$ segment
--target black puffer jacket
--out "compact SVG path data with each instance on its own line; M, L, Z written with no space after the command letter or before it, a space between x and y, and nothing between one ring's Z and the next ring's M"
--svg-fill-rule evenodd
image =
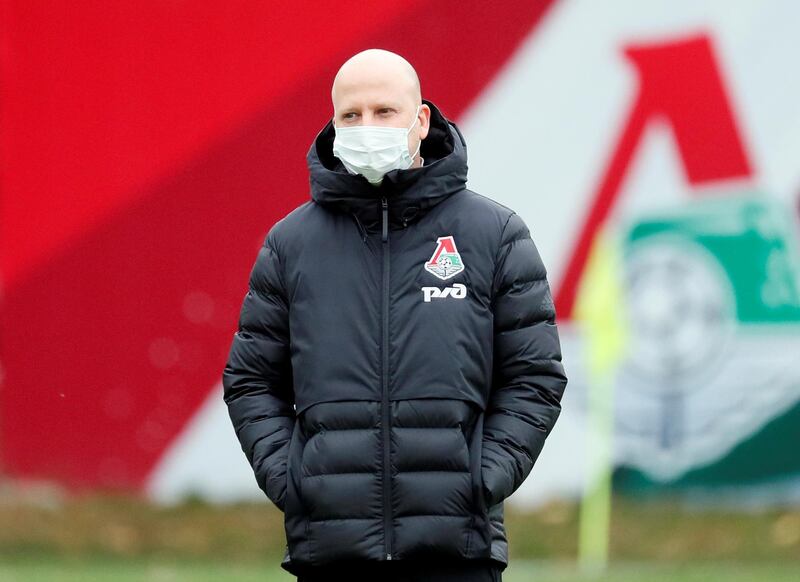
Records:
M553 304L544 266L523 220L506 206L466 189L466 147L460 132L431 102L431 130L421 149L423 168L388 172L379 188L347 172L331 152L334 130L329 121L308 152L312 199L293 210L270 229L252 270L223 377L224 395L235 430L261 489L284 512L287 550L281 567L292 573L337 560L495 559L505 569L508 556L502 501L517 489L530 472L560 412L560 401L566 384Z

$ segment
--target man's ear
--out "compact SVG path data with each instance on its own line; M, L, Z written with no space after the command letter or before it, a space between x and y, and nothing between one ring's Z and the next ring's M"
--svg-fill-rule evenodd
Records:
M423 103L420 107L419 111L420 125L420 129L419 136L421 140L424 140L427 136L429 132L430 126L431 111L429 106Z

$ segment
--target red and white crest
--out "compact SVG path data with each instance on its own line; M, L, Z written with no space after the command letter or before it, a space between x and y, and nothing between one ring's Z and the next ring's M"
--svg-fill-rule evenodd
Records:
M426 262L424 266L426 270L442 280L449 279L464 270L464 265L460 255L456 247L453 236L450 235L437 238L437 245L430 259Z

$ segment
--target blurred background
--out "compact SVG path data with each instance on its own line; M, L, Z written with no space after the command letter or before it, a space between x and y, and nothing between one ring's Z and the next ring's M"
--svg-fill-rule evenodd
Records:
M526 483L505 503L512 561L503 580L800 580L800 122L800 4L791 0L595 1L575 0L310 2L142 0L131 2L2 0L0 20L0 579L294 580L277 566L285 546L282 516L258 488L230 423L222 397L221 376L254 259L269 226L309 198L305 153L331 114L330 85L338 66L355 52L375 46L401 53L417 68L425 96L460 126L468 144L471 188L514 209L524 218L543 257L556 301L568 385L561 418Z

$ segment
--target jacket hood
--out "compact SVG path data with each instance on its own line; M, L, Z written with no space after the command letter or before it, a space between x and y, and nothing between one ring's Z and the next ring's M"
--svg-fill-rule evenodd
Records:
M389 228L394 229L404 227L409 223L419 219L431 208L451 195L464 189L467 177L467 159L466 144L458 127L444 116L432 102L422 99L431 109L430 131L420 146L420 154L424 160L424 165L420 168L393 170L387 173L380 185L370 184L363 176L350 174L332 152L335 129L330 119L316 137L307 155L307 160L310 176L311 198L317 203L328 208L346 212L354 216L365 238L367 231L379 231L381 226L380 201L382 197L387 197L389 213Z

